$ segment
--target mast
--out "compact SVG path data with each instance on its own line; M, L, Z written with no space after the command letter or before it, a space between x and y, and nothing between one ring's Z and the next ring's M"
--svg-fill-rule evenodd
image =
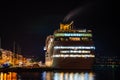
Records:
M15 44L16 44L14 40L13 45L13 59L12 57L13 65L14 67L15 62L14 58L15 60Z
M0 38L0 50L1 48L1 36Z
M15 44L16 44L14 40L13 45L13 53L15 53Z
M20 54L21 52L21 48L19 44L17 44L17 53Z
M18 54L20 54L20 47L18 43L17 46L17 54L16 57L18 61Z

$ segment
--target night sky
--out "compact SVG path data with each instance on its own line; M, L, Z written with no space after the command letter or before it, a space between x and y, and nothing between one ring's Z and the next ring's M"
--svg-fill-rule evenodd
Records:
M46 0L42 1L41 0L37 1L33 0L33 1L30 0L26 1L22 0L12 1L7 0L5 1L0 2L0 34L2 42L2 48L4 49L13 50L13 44L15 40L16 46L20 46L21 50L21 54L26 55L31 55L38 56L42 57L44 53L43 48L45 44L45 40L47 36L53 34L54 30L59 28L59 24L62 22L65 23L69 22L73 20L76 27L77 28L85 28L92 29L93 31L93 38L96 48L96 54L102 55L106 55L110 56L112 55L116 56L120 56L118 52L118 40L119 42L118 35L118 28L114 20L115 16L113 13L113 9L112 0L73 0L69 1L67 0L61 1L63 0L49 1Z

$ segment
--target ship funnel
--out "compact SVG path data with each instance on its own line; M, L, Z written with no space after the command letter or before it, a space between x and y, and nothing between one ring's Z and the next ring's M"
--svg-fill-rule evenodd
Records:
M75 22L72 21L68 24L62 24L61 22L60 26L60 30L72 30L73 28L73 23Z

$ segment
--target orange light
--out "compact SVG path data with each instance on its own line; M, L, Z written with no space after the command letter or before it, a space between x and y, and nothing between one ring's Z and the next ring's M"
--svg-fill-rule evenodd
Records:
M80 38L76 37L70 37L69 39L73 41L80 41Z

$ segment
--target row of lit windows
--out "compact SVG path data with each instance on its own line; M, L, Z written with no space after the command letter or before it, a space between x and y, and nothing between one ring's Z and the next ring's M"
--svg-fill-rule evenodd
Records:
M84 50L64 50L60 51L60 53L90 53L90 51Z
M58 37L54 39L56 40L54 41L58 40L56 41L89 41L93 39L86 37L79 38L81 37Z
M70 37L69 40L74 41L78 41L83 40L81 41L86 41L93 40L88 38L89 37L81 37L83 38L77 37Z
M54 34L56 37L61 36L85 36L92 37L92 34L90 33L58 33Z
M62 55L59 54L57 55L53 55L53 57L94 57L96 56L91 54L89 55L71 55L73 54L68 55L60 54Z
M67 34L68 33L71 33L69 32L74 33L80 32L78 33L83 32L92 32L92 30L88 30L84 29L78 30L74 29L76 30L71 29L73 30L67 30ZM58 30L57 32L56 30L56 33L61 32L66 32L66 31L62 30Z
M55 46L54 49L95 49L95 47L93 46Z
M69 39L73 41L80 41L80 38L78 37L70 37Z

